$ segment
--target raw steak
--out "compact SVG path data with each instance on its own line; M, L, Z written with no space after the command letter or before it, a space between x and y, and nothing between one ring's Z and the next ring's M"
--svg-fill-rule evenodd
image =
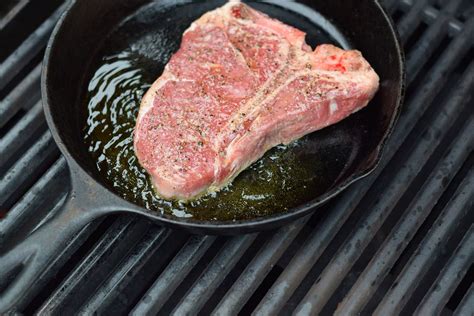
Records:
M135 151L140 163L148 172L158 194L164 198L191 199L203 193L220 189L271 148L282 143L288 143L305 135L335 123L366 106L378 88L379 78L359 51L346 51L331 45L321 45L313 51L305 42L305 33L271 18L237 1L231 1L225 5L204 15L192 24L184 33L180 49L172 57L161 76L155 81L142 100L134 136Z

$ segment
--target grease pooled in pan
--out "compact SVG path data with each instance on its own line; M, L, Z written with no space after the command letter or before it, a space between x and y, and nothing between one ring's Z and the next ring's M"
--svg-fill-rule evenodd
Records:
M104 42L90 71L91 75L85 99L87 110L87 117L84 129L84 140L99 172L116 192L129 201L145 207L151 211L182 217L191 217L201 220L237 220L259 217L285 211L309 201L325 191L343 171L354 147L350 144L354 138L349 129L339 124L307 136L287 146L278 146L267 152L265 156L239 175L229 186L220 192L207 195L188 203L163 200L156 196L146 172L138 163L133 150L133 132L142 96L159 75L172 53L178 49L181 35L190 23L210 8L192 3L173 8L173 14L156 4L146 7L127 20ZM313 46L322 42L335 43L314 24L305 18L274 6L260 4L257 8L308 32L308 42ZM174 19L172 29L168 20L171 15Z

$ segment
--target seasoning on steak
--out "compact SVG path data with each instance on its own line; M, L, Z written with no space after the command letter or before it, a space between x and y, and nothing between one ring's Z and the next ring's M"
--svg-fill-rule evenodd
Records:
M225 5L204 15L192 24L184 33L180 49L172 57L161 76L155 81L142 100L134 136L135 151L140 163L148 172L158 194L163 197L185 200L191 199L203 193L220 189L271 148L282 143L288 143L312 132L338 122L367 105L378 88L380 79L359 51L346 51L331 45L320 45L313 51L305 42L305 33L271 18L237 1L231 1Z

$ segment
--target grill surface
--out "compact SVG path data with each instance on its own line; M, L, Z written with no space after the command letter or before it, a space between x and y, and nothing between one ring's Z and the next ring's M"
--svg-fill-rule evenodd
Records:
M407 54L408 86L404 109L379 167L371 176L357 183L313 215L273 232L232 237L193 236L159 227L134 216L111 216L95 221L82 230L30 290L16 310L21 313L60 314L164 314L268 314L315 313L344 315L352 313L387 315L395 313L429 315L474 315L474 220L474 132L473 90L474 86L474 4L469 0L385 0L384 4L397 24ZM0 250L22 238L57 211L67 195L69 182L65 162L54 143L45 123L40 102L40 65L46 41L64 5L59 1L36 2L38 1L6 1L0 13L0 219ZM34 18L25 19L33 11Z

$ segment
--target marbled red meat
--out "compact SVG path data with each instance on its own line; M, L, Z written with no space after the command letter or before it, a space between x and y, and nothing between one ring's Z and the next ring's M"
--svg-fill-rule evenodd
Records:
M183 36L180 49L172 56L163 73L153 84L142 100L134 136L135 152L141 164L148 172L158 194L163 197L187 200L206 192L220 189L272 147L282 143L288 143L305 135L337 122L367 105L378 88L380 79L358 50L346 51L331 45L320 45L313 51L305 42L305 33L271 18L237 1L231 1L222 7L207 13L193 23Z

